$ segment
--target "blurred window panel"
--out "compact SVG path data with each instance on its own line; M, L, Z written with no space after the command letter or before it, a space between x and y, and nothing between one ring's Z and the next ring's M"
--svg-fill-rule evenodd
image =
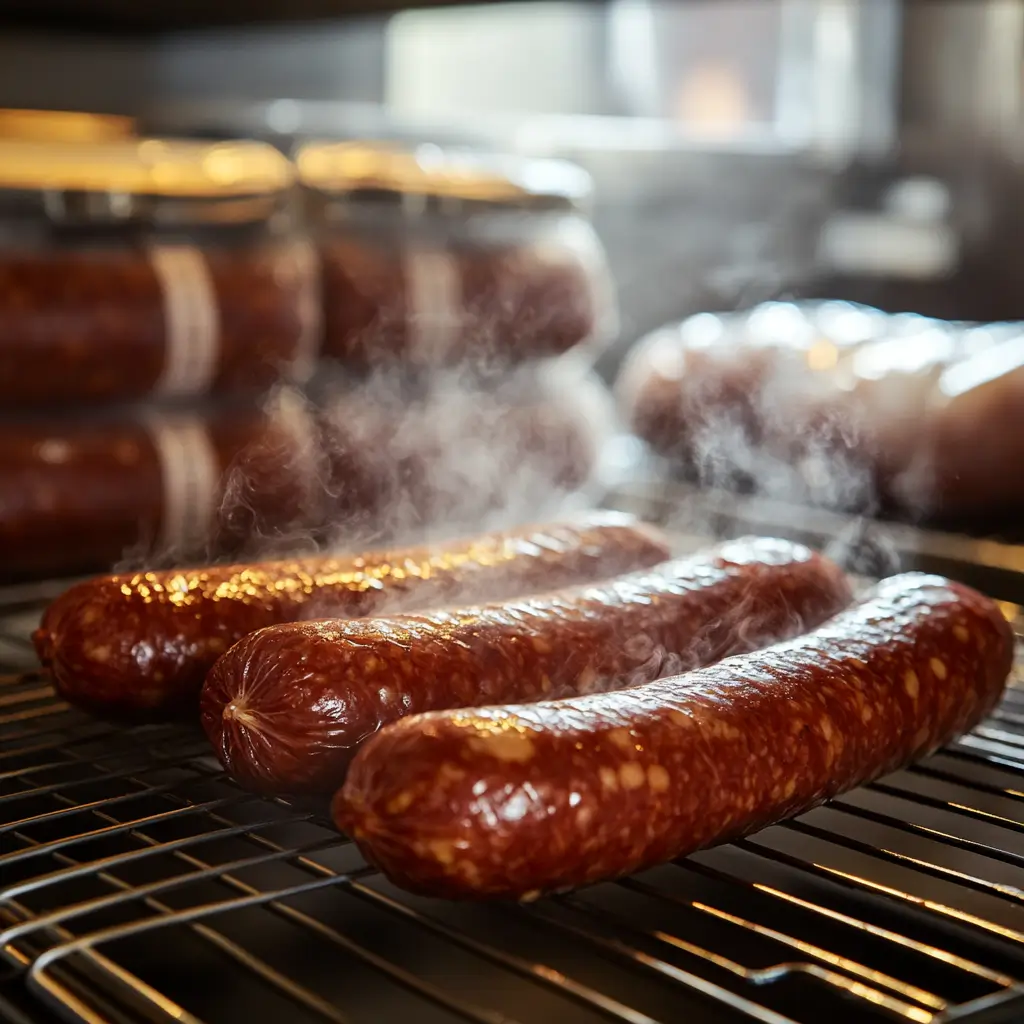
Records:
M397 115L435 120L496 115L504 117L603 115L659 124L695 139L734 141L768 136L796 145L818 144L846 149L889 145L894 124L895 66L899 46L900 0L611 0L603 5L568 2L519 3L404 12L392 18L386 35L386 102Z
M609 56L611 76L631 115L672 119L692 133L730 137L740 134L751 124L767 125L774 122L782 5L778 0L708 0L704 2L679 3L645 0L613 0L608 12Z
M389 24L386 55L386 95L388 104L398 115L440 118L489 113L602 113L603 48L605 8L584 3L538 2L405 11L394 16Z

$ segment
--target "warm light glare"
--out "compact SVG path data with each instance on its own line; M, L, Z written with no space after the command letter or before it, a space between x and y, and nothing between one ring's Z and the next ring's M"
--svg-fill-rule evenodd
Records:
M752 118L751 106L746 86L741 76L733 66L719 62L705 62L695 66L684 74L677 93L676 116L688 129L700 134L727 137L737 136Z

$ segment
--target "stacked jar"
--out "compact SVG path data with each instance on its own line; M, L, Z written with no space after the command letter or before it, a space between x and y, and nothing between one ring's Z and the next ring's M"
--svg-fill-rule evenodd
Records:
M310 543L368 543L401 533L443 531L547 511L589 478L597 455L595 428L609 417L603 389L575 374L571 404L562 399L566 365L553 370L550 357L593 342L610 319L600 248L578 208L587 180L572 167L536 164L502 171L467 155L430 162L381 147L306 147L297 155L303 186L296 190L296 166L271 147L249 142L201 143L115 136L74 139L0 137L0 579L263 553Z
M334 385L328 415L344 439L341 476L372 480L375 501L335 511L345 533L376 538L473 528L557 513L567 498L587 495L615 409L602 384L588 372L597 350L618 328L605 254L586 214L592 184L584 170L562 161L522 159L433 146L362 142L303 144L295 155L306 215L321 261L324 379Z
M295 433L295 424L265 410L256 396L281 379L305 380L313 369L319 337L318 273L314 250L295 228L293 164L271 147L255 143L205 144L118 136L76 136L18 131L0 143L0 577L80 572L150 555L176 558L207 551L217 533L225 473L250 446ZM297 516L295 490L279 486L265 501L264 518L291 521Z

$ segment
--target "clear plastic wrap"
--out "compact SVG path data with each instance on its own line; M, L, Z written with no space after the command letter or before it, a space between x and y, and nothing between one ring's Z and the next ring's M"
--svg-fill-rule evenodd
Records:
M910 314L887 315L877 310L840 302L768 303L742 314L702 314L643 338L629 358L616 385L620 405L629 424L658 453L700 482L855 511L980 526L1001 524L1024 507L1024 491L1018 470L1024 456L1024 325L1009 323L982 325L944 322Z

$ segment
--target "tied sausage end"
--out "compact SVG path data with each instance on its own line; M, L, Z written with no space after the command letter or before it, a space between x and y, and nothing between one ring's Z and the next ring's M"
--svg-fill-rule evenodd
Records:
M235 644L212 668L201 691L200 721L225 769L240 784L253 791L267 793L331 793L343 776L356 746L381 723L381 692L372 679L353 678L341 695L333 684L346 669L337 656L336 642L342 631L356 632L364 620L356 620L350 625L340 620L287 624L256 630Z

